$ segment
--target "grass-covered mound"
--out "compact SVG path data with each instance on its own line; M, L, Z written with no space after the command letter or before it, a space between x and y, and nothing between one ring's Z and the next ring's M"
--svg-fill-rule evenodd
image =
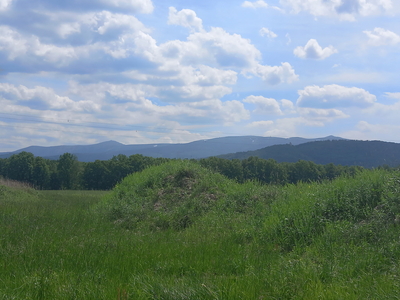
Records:
M5 200L19 201L34 200L38 200L38 195L37 191L33 189L30 185L22 182L0 178L0 199Z
M181 230L190 226L207 213L211 211L215 213L250 212L260 205L264 205L272 200L271 195L267 196L261 186L255 183L249 183L241 185L219 174L202 167L195 163L188 161L172 161L159 166L153 166L141 172L130 175L117 185L100 206L101 210L115 223L127 228L138 228L154 230L161 230L170 229Z

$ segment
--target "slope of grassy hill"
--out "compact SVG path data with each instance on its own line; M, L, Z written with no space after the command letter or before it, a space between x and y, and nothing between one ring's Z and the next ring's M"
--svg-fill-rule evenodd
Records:
M400 173L383 170L364 170L351 177L341 177L331 181L281 186L261 185L251 182L239 184L185 160L153 167L129 176L100 200L102 193L90 191L39 191L34 202L18 193L30 193L7 187L13 194L5 199L0 192L0 299L282 299L397 299L399 294L400 258Z
M295 162L299 160L303 160L312 161L318 164L327 164L331 163L339 165L351 165L369 168L381 166L386 164L392 167L400 165L400 144L378 141L363 141L341 140L334 140L330 141L323 141L311 142L298 145L284 144L286 145L276 145L253 151L228 154L219 156L220 158L235 159L244 159L252 156L256 156L265 159L272 158L279 162Z

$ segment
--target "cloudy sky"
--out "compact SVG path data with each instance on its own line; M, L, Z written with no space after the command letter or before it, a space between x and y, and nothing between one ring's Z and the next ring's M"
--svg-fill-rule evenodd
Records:
M330 135L363 140L400 141L400 0L263 0L254 1L222 0L73 0L65 1L43 0L0 0L0 151L10 151L31 145L90 144L110 140L115 140L127 144L152 143L180 143L223 136L250 135L285 137L320 137Z

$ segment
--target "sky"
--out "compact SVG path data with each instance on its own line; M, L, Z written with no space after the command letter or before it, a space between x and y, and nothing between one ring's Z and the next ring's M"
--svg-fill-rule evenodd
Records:
M44 0L0 0L0 152L12 151L32 145L45 146L97 143L112 140L127 144L164 143L182 143L225 136L255 135L259 136L315 138L333 135L351 139L400 142L400 0L259 0L255 1L219 0L75 0L64 1Z

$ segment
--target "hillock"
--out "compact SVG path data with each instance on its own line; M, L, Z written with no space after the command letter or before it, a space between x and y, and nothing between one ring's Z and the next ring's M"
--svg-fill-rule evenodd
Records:
M263 190L259 184L251 182L242 185L221 175L190 161L172 161L159 166L154 166L137 173L128 176L119 184L113 190L105 199L100 207L110 220L119 225L128 228L147 228L153 230L178 229L185 229L209 212L243 212L254 208L257 199L261 202L270 201L261 197Z

